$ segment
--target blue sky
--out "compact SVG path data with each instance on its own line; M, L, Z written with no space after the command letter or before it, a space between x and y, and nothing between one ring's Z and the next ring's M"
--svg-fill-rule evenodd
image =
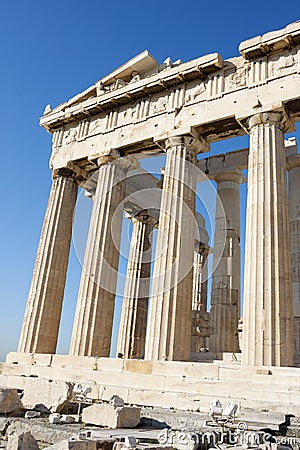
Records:
M216 0L212 2L204 1L123 1L105 2L93 0L82 1L74 0L55 0L51 2L12 0L1 3L0 10L1 87L0 136L2 170L1 175L1 213L0 303L0 361L7 352L16 349L47 199L51 180L48 164L51 150L51 136L37 124L46 104L54 106L83 90L109 72L143 50L147 48L160 63L169 55L174 60L179 58L186 61L217 50L225 58L238 55L238 42L281 27L300 18L300 7L299 0L263 2L256 0L249 2ZM80 275L80 266L72 249L63 318L63 327L58 351L67 352ZM239 140L219 143L212 148L216 153L247 146L247 136Z

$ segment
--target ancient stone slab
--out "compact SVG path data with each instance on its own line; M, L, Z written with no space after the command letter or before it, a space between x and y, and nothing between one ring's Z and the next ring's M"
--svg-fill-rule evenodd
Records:
M77 440L73 439L75 440L65 440L63 441L46 448L43 450L95 450L97 449L97 445L95 441L87 440Z
M107 404L95 404L91 406L84 409L82 413L82 421L89 424L105 426L111 428L130 428L134 427L138 425L140 421L140 408L132 407L118 407L116 408L111 405Z
M28 419L36 418L41 416L41 413L37 411L33 410L32 410L25 412L25 418Z
M0 388L0 413L4 414L11 413L15 413L19 412L24 409L23 405L16 389L8 389Z
M130 436L125 436L125 447L128 448L136 448L137 444L137 440L136 440L135 436L134 436L128 435Z
M71 415L62 415L60 419L60 422L62 423L71 424L69 423L74 423L76 418Z
M37 442L31 434L30 431L27 431L19 434L17 433L13 433L8 435L8 439L7 450L39 450L39 446Z
M5 432L5 431L9 425L10 424L10 420L9 419L4 417L0 417L0 434L4 434Z
M54 413L49 416L49 423L52 424L56 424L60 423L60 421L61 415L58 413Z
M62 410L65 405L72 397L73 389L73 385L72 383L56 380L48 380L44 379L28 378L25 385L24 394L22 400L25 408L30 409L34 409L37 404L43 404L45 407L54 412L58 412Z

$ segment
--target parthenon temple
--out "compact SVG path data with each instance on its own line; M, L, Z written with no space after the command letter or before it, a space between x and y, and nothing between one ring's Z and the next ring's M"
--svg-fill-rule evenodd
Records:
M47 106L39 124L54 136L51 159L52 185L39 244L18 350L8 354L3 371L8 386L21 388L31 374L43 378L92 381L103 388L103 399L114 393L120 394L129 403L174 407L180 409L207 409L213 391L222 398L236 398L244 408L267 401L290 412L299 408L300 343L300 158L295 138L284 134L294 132L300 116L300 22L294 22L283 28L239 43L240 56L224 60L220 54L212 53L187 62L166 60L161 64L146 50L71 99L54 108ZM56 354L78 189L83 191L92 208L70 345L69 355ZM125 214L131 225L131 238L115 357L111 355L122 229ZM249 134L249 147L211 155L211 143ZM244 270L241 272L241 210L240 189L243 184L247 186ZM197 207L203 184L209 184L215 193L213 213L206 215ZM145 160L165 155L165 166L157 176L144 168Z

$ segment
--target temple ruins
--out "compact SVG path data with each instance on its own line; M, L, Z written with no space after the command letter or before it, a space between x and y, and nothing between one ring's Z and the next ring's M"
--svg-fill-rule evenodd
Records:
M300 22L295 22L278 31L273 31L243 42L239 46L240 56L225 60L217 52L186 62L166 60L161 65L146 50L81 93L53 109L48 104L39 124L54 136L51 159L52 185L37 254L18 350L8 354L0 380L0 385L24 390L30 377L90 383L93 397L107 400L114 394L120 395L126 403L207 412L212 398L233 399L243 408L264 407L292 414L299 410L300 348L300 159L295 139L284 135L295 130L295 124L300 118ZM78 188L84 190L93 205L78 295L69 355L60 355L56 353ZM110 357L123 216L125 211L132 224L132 231L116 357ZM213 181L216 189L214 236L209 236L207 223L196 208L196 192L207 179ZM240 247L240 187L247 183L246 232L243 300L241 296ZM247 134L250 138L249 147L222 154L210 155L210 145L214 142ZM166 155L165 166L159 178L142 168L144 158ZM152 241L153 229L157 236L154 256ZM208 275L212 285L208 290Z

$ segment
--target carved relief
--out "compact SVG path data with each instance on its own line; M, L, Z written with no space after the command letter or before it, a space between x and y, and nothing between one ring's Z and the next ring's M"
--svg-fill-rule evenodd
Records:
M133 103L130 103L132 104L121 106L118 115L118 126L123 126L133 122L133 116L135 113L135 107Z
M155 101L152 105L153 112L154 114L157 113L165 112L167 109L167 97L159 97L157 101Z
M66 131L64 139L64 144L70 144L76 142L78 137L78 133L76 128L70 128L70 129Z
M246 65L239 68L233 73L232 72L229 76L228 74L228 79L229 89L233 89L246 86L248 81L248 76L250 68L249 64L246 64Z
M89 135L99 134L100 133L104 130L105 117L104 115L99 117L99 116L90 122L89 129Z
M295 68L297 62L296 57L296 55L290 54L285 56L280 56L279 58L275 60L271 60L269 63L269 72L270 76L274 76L283 75L290 73L292 71L291 69Z
M197 84L192 86L187 89L186 94L185 102L188 103L194 102L195 101L199 101L203 99L201 98L205 99L206 95L205 94L206 90L206 86L204 82L199 84L199 82L197 82Z

